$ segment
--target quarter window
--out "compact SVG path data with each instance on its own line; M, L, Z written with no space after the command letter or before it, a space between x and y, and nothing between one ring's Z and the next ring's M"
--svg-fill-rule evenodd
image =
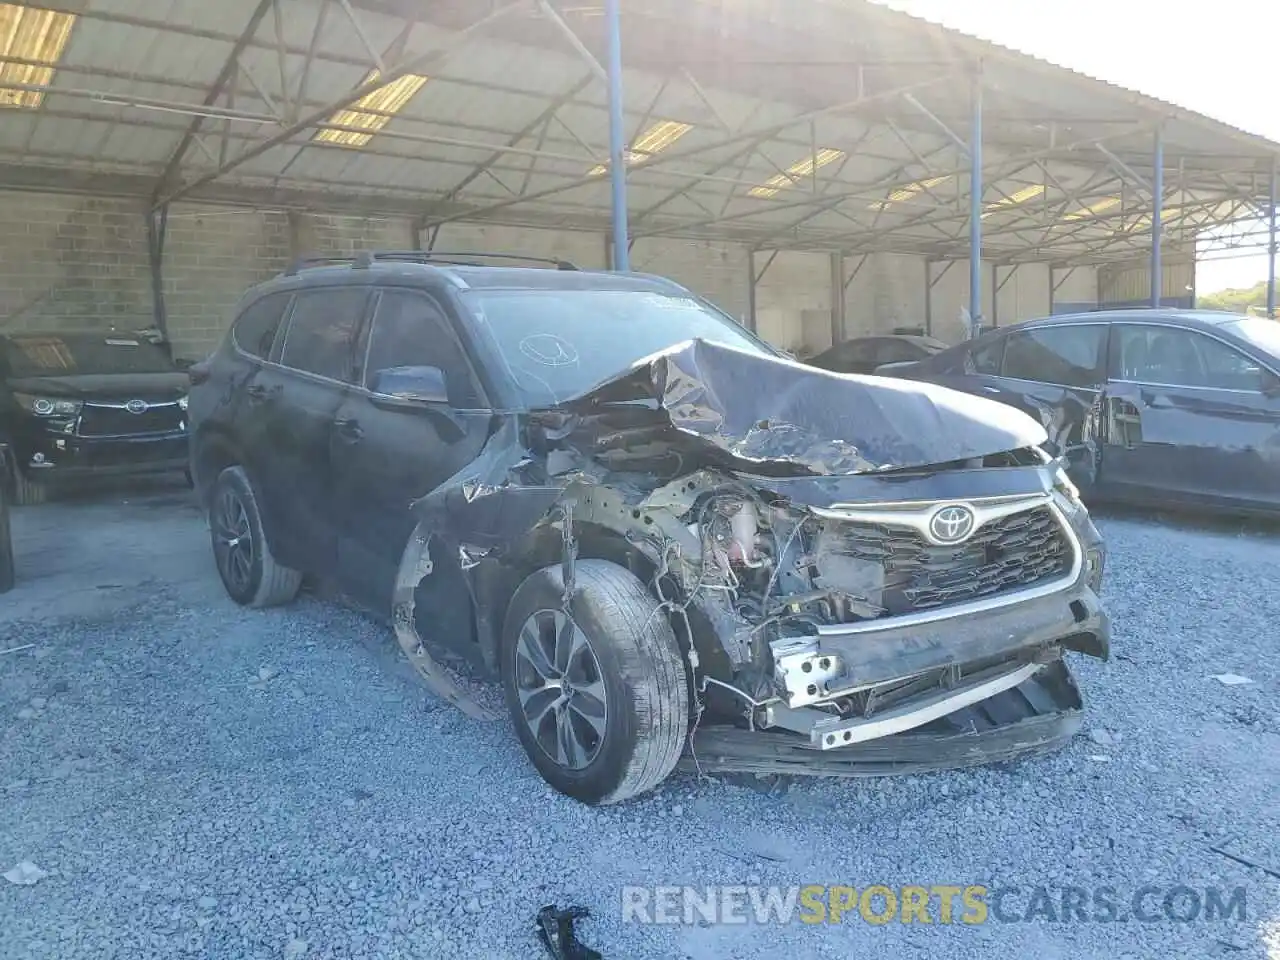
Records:
M367 297L366 288L332 288L303 291L297 295L280 362L295 369L342 381L350 380L353 368L354 342L359 330Z
M265 359L270 356L271 349L291 296L289 293L276 293L260 298L246 308L234 324L233 333L234 342L242 351L256 357Z
M1099 359L1106 329L1102 324L1074 324L1020 331L1009 335L1003 360L1002 372L1005 377L1072 387L1093 387L1100 383Z

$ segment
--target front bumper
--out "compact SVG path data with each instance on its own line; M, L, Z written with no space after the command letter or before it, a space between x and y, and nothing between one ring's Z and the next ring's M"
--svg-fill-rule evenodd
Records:
M1110 623L1098 597L1106 551L1086 511L1055 508L1055 513L1069 535L1074 559L1065 578L1014 593L885 620L815 626L810 635L774 639L771 643L777 696L753 710L754 726L769 731L786 750L825 751L839 756L834 765L855 763L879 743L894 756L895 744L914 744L907 753L918 753L925 742L942 748L952 737L936 738L950 726L976 734L973 717L980 714L998 722L972 746L979 755L1007 756L1066 740L1078 725L1082 702L1061 656L1068 650L1107 660L1110 650ZM947 765L944 757L933 757L929 762ZM1012 724L1028 735L1004 729Z
M1044 755L1064 746L1078 731L1083 721L1083 699L1064 661L1051 662L1019 686L915 729L825 751L792 732L774 730L750 731L727 725L699 726L678 766L680 770L710 774L804 775L830 777L871 777L959 769Z
M16 459L16 465L28 478L41 482L54 482L92 476L132 475L183 470L189 465L188 433L184 430L134 436L90 437L44 433L32 437Z

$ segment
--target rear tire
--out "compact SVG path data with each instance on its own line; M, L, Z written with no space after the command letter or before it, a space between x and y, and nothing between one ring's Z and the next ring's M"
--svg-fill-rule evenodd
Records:
M588 804L614 804L656 788L669 775L681 755L689 726L690 706L685 660L669 621L640 580L623 567L602 560L584 559L575 564L575 589L566 617L561 605L564 587L561 565L547 566L526 578L512 598L503 628L500 661L505 698L523 748L542 776L555 790Z
M240 605L253 608L264 608L288 603L296 598L302 583L302 572L281 565L274 559L264 533L256 494L243 468L232 465L223 470L216 480L210 499L209 522L212 546L219 575L229 596Z

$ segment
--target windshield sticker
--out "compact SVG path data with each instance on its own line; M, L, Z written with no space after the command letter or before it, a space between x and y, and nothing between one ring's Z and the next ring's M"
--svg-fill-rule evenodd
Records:
M522 355L539 364L554 367L578 364L579 356L573 345L552 334L541 333L528 336L520 341L519 348Z

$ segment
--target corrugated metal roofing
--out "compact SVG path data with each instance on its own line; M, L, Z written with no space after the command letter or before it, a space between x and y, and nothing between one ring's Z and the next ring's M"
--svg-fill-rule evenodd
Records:
M1164 120L1170 245L1194 241L1187 228L1249 216L1279 145L1174 106L862 0L624 0L626 124L632 140L661 119L693 125L679 140L630 171L629 198L637 236L723 237L798 249L895 250L945 258L967 252L968 161L950 135L968 136L969 64L981 59L984 78L984 235L989 256L1070 262L1131 257L1149 244L1149 198L1094 146L1100 140L1142 177L1149 175L1151 125ZM339 4L294 0L266 8L224 90L203 105L260 0L32 0L25 9L76 12L77 20L38 110L0 108L0 185L152 195L197 112L208 113L161 196L232 165L190 193L190 199L419 213L427 224L462 218L607 230L609 194L606 178L585 179L608 153L605 89L559 27L526 3L461 42L459 32L506 1L352 0L359 30ZM360 148L315 142L312 127L243 162L239 156L310 113L324 122L375 66L365 40L388 65L439 50L420 70L427 83ZM601 57L601 19L586 3L552 2L581 42ZM824 149L836 158L787 188L782 178Z

